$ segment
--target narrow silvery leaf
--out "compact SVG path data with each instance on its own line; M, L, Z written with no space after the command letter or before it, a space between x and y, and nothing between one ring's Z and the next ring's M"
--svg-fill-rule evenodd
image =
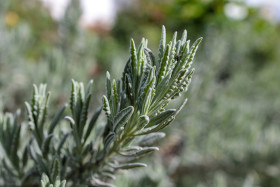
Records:
M141 96L142 100L145 100L146 96L147 96L150 89L154 89L155 81L156 83L155 71L156 67L153 67L150 71L148 76L141 90L142 94L141 92Z
M103 110L104 110L107 117L109 118L111 114L111 111L108 99L107 98L104 94L103 96Z
M14 163L17 163L17 167L19 166L18 163L19 164L18 160L19 160L17 153L19 147L20 141L20 137L21 125L15 124L13 125L16 125L16 128L12 138L12 144L10 145L11 147L11 152L12 158Z
M188 75L188 69L182 69L178 74L175 80L175 78L174 78L171 80L169 88L165 94L164 92L164 99L167 99L172 98L172 100L174 95L177 91L178 92L179 87L184 84L186 76Z
M145 44L144 47L147 48L148 44L148 39L143 39L145 40Z
M40 121L40 126L42 129L45 122L47 116L48 110L48 105L50 94L50 92L48 92L46 96L45 101L42 112L41 123Z
M111 164L109 165L104 166L103 170L102 168L102 172L105 172L113 174L115 173L115 169L111 167Z
M47 165L45 164L42 157L37 152L36 154L36 158L37 166L41 173L46 172L44 173L49 174Z
M156 59L155 61L155 57L153 53L150 49L146 48L145 47L144 52L146 56L147 63L151 65L152 66L156 66L157 64Z
M31 159L36 162L37 162L35 156L34 150L32 146L33 139L30 139L30 140L27 147L28 151L29 154Z
M110 74L107 70L106 75L106 94L108 98L111 98L111 94L112 90L111 91L112 87L111 89L111 83Z
M104 142L104 146L105 152L108 152L109 149L111 144L112 144L115 137L115 133L113 132L110 133L105 137Z
M8 174L15 177L16 175L17 177L17 175L14 170L10 168L6 162L6 161L4 158L2 161L1 168L2 170L2 167L6 169L5 170L9 173Z
M144 65L143 62L144 64L144 41L142 38L142 40L139 47L137 51L137 74L139 77L142 73Z
M53 138L53 134L49 134L44 140L41 148L42 153L44 157L45 158L46 158L49 152L49 148L51 139Z
M28 150L27 146L26 146L23 153L22 158L22 163L23 167L25 167L27 163L28 159Z
M130 50L130 54L131 64L133 75L136 76L137 61L137 57L135 44L133 39L131 39Z
M34 125L34 119L32 114L32 110L30 104L27 102L25 102L26 108L27 108L28 116L29 125Z
M176 43L177 36L177 33L176 31L173 35L172 42L172 48L175 48L176 46L177 41Z
M118 165L112 166L116 169L129 169L141 167L147 167L147 165L143 163L129 163L125 164Z
M143 73L141 77L141 81L140 81L141 83L139 85L139 89L140 87L139 91L139 95L141 95L141 98L138 97L138 99L139 101L142 97L143 99L143 92L148 83L148 79L150 74L151 69L149 69L147 68Z
M35 128L38 128L39 112L40 112L39 101L39 97L40 95L38 93L38 89L36 85L33 85L33 93L31 105L32 110L32 114L34 119Z
M113 91L111 100L112 102L112 106L113 112L112 110L113 115L117 114L118 110L119 97L118 94L117 87L115 79L113 81L112 87L112 91Z
M167 92L167 86L169 83L171 76L171 72L169 72L160 83L156 86L156 90L155 97L153 99L156 101L161 100L163 95Z
M72 79L72 87L70 101L70 106L72 114L76 113L75 112L75 108L77 100L77 90L76 81Z
M70 125L72 129L72 132L74 136L74 138L77 144L80 144L80 137L79 137L77 125L75 123L74 119L68 116L67 116L63 119L65 119L70 122Z
M157 133L152 133L145 136L144 137L139 143L139 146L145 147L146 146L151 146L155 144L158 140L164 137L165 137L165 133L161 132L155 132Z
M83 103L85 100L85 95L84 88L84 84L80 82L78 85L79 87L79 91L78 93L79 101L80 99Z
M45 186L47 187L50 183L48 176L44 173L43 173L41 177L41 183L42 187L46 187Z
M7 120L7 126L8 134L10 134L14 136L10 139L12 139L12 142L16 142L17 141L16 138L19 138L18 133L20 133L21 127L22 126L17 123L18 122L19 110L18 110L16 114L13 116L13 120L12 117L12 115L10 115L9 122ZM16 147L17 150L18 146L17 148L18 144Z
M140 130L146 126L149 122L149 117L145 115L141 116L140 116L138 120L137 119L138 123L137 130Z
M187 38L187 30L184 30L181 38L182 44L184 44L186 42Z
M146 127L146 128L149 127L153 126L166 121L167 120L171 117L175 115L176 114L176 110L174 109L168 109L170 110L165 110L165 111L152 118L151 118L149 123Z
M139 89L140 87L141 89L141 80L143 76L143 74L145 74L147 66L147 64L146 59L142 58L141 57L139 64L140 62L140 68L139 72L138 76L139 74L138 80L138 84L137 84L139 88L138 88L137 92ZM140 81L140 85L139 83Z
M186 48L186 52L189 53L190 51L190 40L187 40L186 44L187 42Z
M152 88L149 88L148 92L145 97L142 104L142 114L146 115L147 114L152 101Z
M131 74L132 70L131 65L131 61L129 57L128 61L127 61L122 74L122 82L125 82L125 78L126 74ZM122 84L122 89L125 89L125 84Z
M91 151L92 143L91 143L87 144L87 145L83 147L81 155L84 156L85 156L89 153L90 149Z
M117 133L119 132L120 128L124 126L127 123L131 116L134 110L135 109L131 106L128 107L120 111L115 118L113 126L114 131Z
M88 84L86 90L85 99L82 105L82 111L80 113L80 120L79 124L81 124L80 132L79 133L81 134L85 125L87 119L89 104L91 99L92 91L93 80L91 80Z
M195 55L199 45L201 42L203 38L201 37L197 39L192 46L190 50L190 56L187 62L187 64L188 64L193 61Z
M60 180L59 176L57 176L55 182L54 183L54 187L59 187L60 185Z
M132 146L128 147L122 150L124 152L131 152L132 151L133 152L142 150L142 147L136 146Z
M53 133L53 131L55 127L62 118L65 110L67 106L66 104L64 105L63 105L60 109L55 115L51 123L49 128L48 133L49 134Z
M181 45L182 46L181 40L178 40L176 44L176 56L174 57L175 61L179 61L181 57L180 56Z
M170 49L170 45L169 43L166 47L164 55L161 61L160 68L158 71L158 77L157 75L158 81L158 83L165 77L167 70L169 59Z
M192 75L194 73L194 69L191 70L191 71L187 73L187 74L182 81L178 84L177 83L178 90L179 88L179 93L181 93L187 91L188 86L191 81Z
M64 119L70 122L71 126L75 124L75 122L73 118L69 116L65 116Z
M59 155L63 146L66 141L67 137L68 139L69 133L66 133L61 140L58 146L57 150L57 154Z
M88 125L84 138L84 142L86 142L86 140L87 140L89 136L92 131L92 130L94 127L99 116L101 112L103 107L99 107L95 113L93 115Z
M163 57L165 49L166 41L166 31L165 26L162 26L161 38L159 48L159 58L160 62Z
M100 172L100 174L101 176L109 179L114 180L116 179L116 176L114 174L106 172Z
M65 187L66 185L66 180L65 180L61 181L61 182L59 186L60 187Z
M174 86L181 83L187 74L188 73L188 69L182 69L178 74L178 76L175 81L176 81Z
M29 127L33 132L34 137L35 137L38 144L41 145L42 143L43 136L40 132L37 125L35 120L35 116L33 114L32 110L32 106L27 102L25 102L26 107L28 112L28 121Z
M186 103L187 103L188 99L186 98L184 101L176 111L176 115L182 110Z
M75 114L74 118L78 129L80 129L81 123L80 125L81 113L82 109L85 98L84 93L84 87L83 83L77 83L78 95L76 104L75 109Z
M176 53L176 44L177 32L175 32L172 39L170 52L170 56L168 64L167 71L171 70L172 67L173 69L173 62L175 61L174 58L174 57Z
M93 83L95 81L91 80L90 80L87 86L86 90L85 95L88 95L92 93Z
M118 100L120 100L121 96L121 91L122 93L121 87L121 83L122 85L121 80L117 80L116 83L116 87L118 98L119 96ZM120 104L120 102L117 103ZM119 106L118 105L118 107L119 107Z
M148 128L145 128L139 131L135 134L136 136L143 135L155 132L157 132L170 124L175 118L173 115L172 117L171 117L165 121L162 122L157 125L152 126Z
M126 95L128 98L132 106L134 103L134 97L132 83L131 77L127 74L125 76L125 89Z
M151 84L151 81L153 84L156 80L156 76L155 78L156 72L156 66L153 66L151 70L150 71L148 79L148 84Z
M137 59L140 60L138 59L143 58L144 52L144 50L143 52L145 45L144 47L145 43L144 45L145 41L145 40L146 39L142 38L141 42L137 50Z
M157 124L153 130L153 132L156 132L164 128L173 122L175 118L175 116L173 116L171 117L162 123L161 122L158 126Z
M53 165L51 173L51 178L53 182L54 182L59 175L60 171L60 164L58 159L55 159Z
M158 147L146 147L142 148L140 150L132 151L125 151L119 152L122 156L133 157L139 157L144 155L153 151L157 151L159 150Z
M38 98L38 89L36 85L34 83L33 85L33 90L32 101L31 106L34 107L35 107L36 103L37 100L38 102L37 96Z
M92 185L100 187L117 187L115 185L108 183L102 181L94 177L93 176L91 181Z
M79 135L82 136L82 133L84 129L88 116L88 111L89 105L91 98L91 94L88 94L86 97L84 104L83 102L82 111L80 113L80 123L79 121L80 126L79 131Z
M176 64L175 68L176 72L179 71L184 68L186 63L185 63L187 58L189 57L189 54L187 50L188 50L189 43L186 43L182 44L182 45L180 49L179 54L178 53L176 59L178 62Z

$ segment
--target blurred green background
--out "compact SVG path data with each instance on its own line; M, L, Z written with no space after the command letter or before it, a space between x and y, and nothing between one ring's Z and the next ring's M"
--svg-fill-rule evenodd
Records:
M269 6L250 7L242 1L204 0L151 0L115 1L116 4L122 4L116 15L114 24L109 28L101 23L83 26L80 22L82 12L79 0L71 0L64 14L60 19L53 19L49 10L38 0L0 0L0 87L1 107L3 111L13 112L18 108L24 109L24 101L29 100L32 92L32 84L47 83L52 95L50 108L57 108L69 99L68 97L71 86L71 78L88 83L89 78L95 80L95 107L101 104L101 96L104 92L105 71L109 71L115 79L120 77L123 67L129 56L129 40L132 36L139 43L142 37L148 38L150 48L156 52L160 37L161 25L165 25L169 39L175 30L181 34L184 28L188 30L188 37L193 41L200 36L204 37L203 43L199 50L195 60L196 71L187 95L189 102L173 124L166 129L167 137L159 143L160 151L145 159L149 167L131 172L120 173L115 183L119 187L177 187L193 186L202 187L206 186L221 187L276 187L280 186L280 45L280 24L279 15L273 15Z

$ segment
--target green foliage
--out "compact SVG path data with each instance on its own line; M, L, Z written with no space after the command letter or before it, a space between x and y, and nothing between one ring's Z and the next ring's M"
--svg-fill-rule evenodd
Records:
M53 115L56 108L67 101L67 93L71 84L69 80L73 79L85 82L90 79L95 79L95 88L94 93L99 96L104 92L103 80L103 70L108 70L114 76L120 73L123 67L119 64L125 64L125 59L118 56L122 53L124 57L126 52L113 38L105 37L101 39L98 34L81 27L78 21L81 13L78 0L71 1L63 17L59 20L53 20L50 15L46 15L47 11L40 0L23 0L27 3L18 3L17 0L1 1L0 15L7 18L12 13L18 16L17 24L12 27L8 27L5 19L0 19L0 57L0 81L1 97L3 97L3 107L4 111L14 111L18 108L24 108L24 101L29 99L30 87L34 84L46 83L51 90L56 90L55 94L50 102L50 114ZM100 103L96 102L97 107ZM5 72L9 72L8 76ZM7 80L10 84L6 84Z
M153 163L157 163L154 169L148 168L130 173L117 179L116 184L123 186L164 186L161 180L168 180L171 186L270 186L276 187L280 185L278 164L280 159L279 150L279 129L280 93L279 85L280 77L278 71L280 66L279 43L279 21L274 20L273 23L262 14L264 7L248 7L240 1L196 1L192 0L186 1L173 1L141 0L125 9L120 13L114 28L114 36L121 41L126 41L125 37L133 35L135 37L149 32L149 45L153 48L153 40L158 40L159 25L164 24L170 29L179 30L187 25L192 38L196 35L206 36L199 53L197 61L202 62L194 64L197 70L189 92L188 110L184 110L176 119L172 128L165 131L169 135L166 141L161 141L162 145L161 152L153 158ZM242 20L232 19L225 14L225 7L228 3L238 5L249 14ZM173 36L167 34L167 39ZM156 168L162 168L163 172Z
M28 117L28 122L17 123L19 114L4 114L0 119L1 144L6 154L2 159L1 166L1 173L3 185L19 185L26 186L38 184L41 176L41 187L64 186L66 180L69 186L115 186L109 182L115 178L115 174L120 170L124 170L147 166L146 164L136 161L141 157L159 149L153 143L166 135L160 131L171 123L186 103L186 99L177 109L167 109L168 104L187 90L193 73L191 66L198 46L203 38L199 38L191 47L185 30L181 38L177 42L175 33L172 41L166 44L166 31L163 25L158 58L147 48L147 40L143 39L138 48L131 39L130 55L120 80L111 79L110 74L107 72L106 83L106 93L103 97L103 105L98 108L94 114L90 112L92 93L93 81L89 82L86 89L83 83L72 80L72 86L69 105L64 105L50 118L48 108L50 94L46 89L46 85L42 84L38 87L34 84L32 98L30 103L26 102ZM102 108L107 118L106 123L97 122L102 110ZM22 126L27 127L22 131ZM21 144L25 141L25 147ZM60 178L65 180L61 183Z
M53 184L51 184L49 179L47 175L44 173L42 174L41 183L41 187L65 187L66 183L66 181L65 180L61 181L60 181L59 177L56 178Z
M24 109L24 103L30 96L31 84L46 83L52 92L45 125L47 136L50 123L57 110L71 96L67 94L71 88L71 78L83 82L94 78L94 89L89 108L87 124L91 124L92 131L88 131L86 143L99 138L102 145L102 133L105 115L96 113L93 118L92 108L99 108L105 89L103 75L107 69L113 77L118 77L122 70L128 49L127 43L131 36L138 42L144 34L149 40L149 48L158 52L158 40L160 40L160 25L165 24L169 29L166 38L172 40L172 31L181 31L188 26L188 36L191 40L200 35L205 37L197 59L200 63L195 63L196 73L188 93L188 109L180 112L171 128L146 135L145 139L136 137L134 146L119 152L125 158L140 151L145 147L155 147L156 143L160 143L160 150L151 157L141 157L141 161L150 167L119 172L114 182L116 186L127 187L157 186L161 187L182 186L280 186L278 165L280 161L279 146L280 76L280 52L279 22L271 23L262 16L267 14L260 13L257 8L249 8L239 1L232 2L212 0L208 1L156 0L141 0L123 7L117 15L117 20L110 32L98 32L99 27L87 29L78 24L80 10L78 0L73 0L67 9L64 17L58 21L52 20L38 0L24 0L21 4L16 0L0 1L0 13L3 19L0 20L0 94L3 112L14 111L18 108ZM62 119L49 138L52 143L57 143L57 152L63 155L68 144L74 144L73 136L70 132L69 123ZM19 159L28 161L22 173L26 173L34 161L27 160L29 153L25 148L31 135L31 130L21 116L17 120L21 127L21 139L18 154ZM248 16L240 21L226 16L224 7L227 3L235 4L248 11ZM155 57L148 48L144 48L147 62L159 67L159 57ZM140 116L139 129L144 128L150 120L147 115ZM183 101L179 99L165 110L172 116L174 105ZM7 155L0 145L0 157ZM68 104L65 115L71 116ZM6 165L11 166L10 162L6 159ZM5 18L16 18L16 14L19 20ZM35 138L32 142L37 146ZM38 183L40 176L35 179ZM107 176L114 177L107 172Z

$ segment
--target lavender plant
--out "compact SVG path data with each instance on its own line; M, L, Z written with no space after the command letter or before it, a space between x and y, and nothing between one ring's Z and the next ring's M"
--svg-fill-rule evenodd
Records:
M34 86L31 103L25 102L29 118L27 122L20 120L19 111L14 114L0 114L0 139L4 154L1 155L1 172L0 183L6 186L25 186L40 185L44 187L54 186L59 187L65 186L67 180L67 186L98 186L111 187L116 173L120 170L130 169L148 166L137 161L141 157L159 149L155 145L156 141L166 135L161 130L170 124L186 103L187 99L176 109L167 109L169 103L186 91L190 83L194 71L191 67L198 46L202 38L197 39L190 47L190 42L187 38L187 31L185 30L181 38L177 41L177 33L175 32L171 41L166 44L166 31L163 25L159 50L157 59L152 51L147 48L148 41L144 38L137 49L132 39L130 43L130 56L125 66L121 79L117 80L111 78L108 71L106 77L106 93L103 97L103 104L91 115L89 107L91 102L93 81L89 82L85 89L84 84L73 80L69 104L63 105L51 119L48 115L48 104L50 93L46 91L46 85ZM98 119L103 110L108 120L102 122Z

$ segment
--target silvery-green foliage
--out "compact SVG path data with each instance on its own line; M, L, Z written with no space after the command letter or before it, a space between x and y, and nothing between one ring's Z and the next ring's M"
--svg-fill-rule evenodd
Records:
M72 86L69 104L62 106L50 120L48 114L48 105L50 94L46 89L46 85L42 84L38 87L34 85L32 98L30 103L26 102L28 117L27 123L18 120L19 113L0 115L0 139L5 155L1 160L1 176L4 185L27 185L38 184L41 178L41 187L54 186L65 186L65 180L68 186L115 186L110 182L115 179L115 175L118 170L124 170L148 166L138 161L139 158L159 149L155 146L155 142L166 135L160 131L171 123L186 103L187 99L176 109L167 109L168 104L187 90L194 71L191 67L198 46L202 38L197 39L190 47L190 42L187 38L187 31L182 36L177 42L177 33L174 34L173 38L170 42L166 43L166 32L163 25L158 58L147 47L147 40L143 39L137 49L132 39L130 45L130 55L120 80L111 79L109 72L106 76L106 94L102 97L103 104L94 113L90 112L93 84L91 80L85 88L83 83L72 80ZM106 122L96 123L103 109L107 118ZM21 132L22 126L28 126L28 131ZM26 140L25 146L21 143ZM60 179L65 179L61 183Z
M48 177L45 173L43 173L41 179L41 187L65 187L66 183L66 181L65 180L61 181L60 180L58 176L52 185L50 182L50 179Z

